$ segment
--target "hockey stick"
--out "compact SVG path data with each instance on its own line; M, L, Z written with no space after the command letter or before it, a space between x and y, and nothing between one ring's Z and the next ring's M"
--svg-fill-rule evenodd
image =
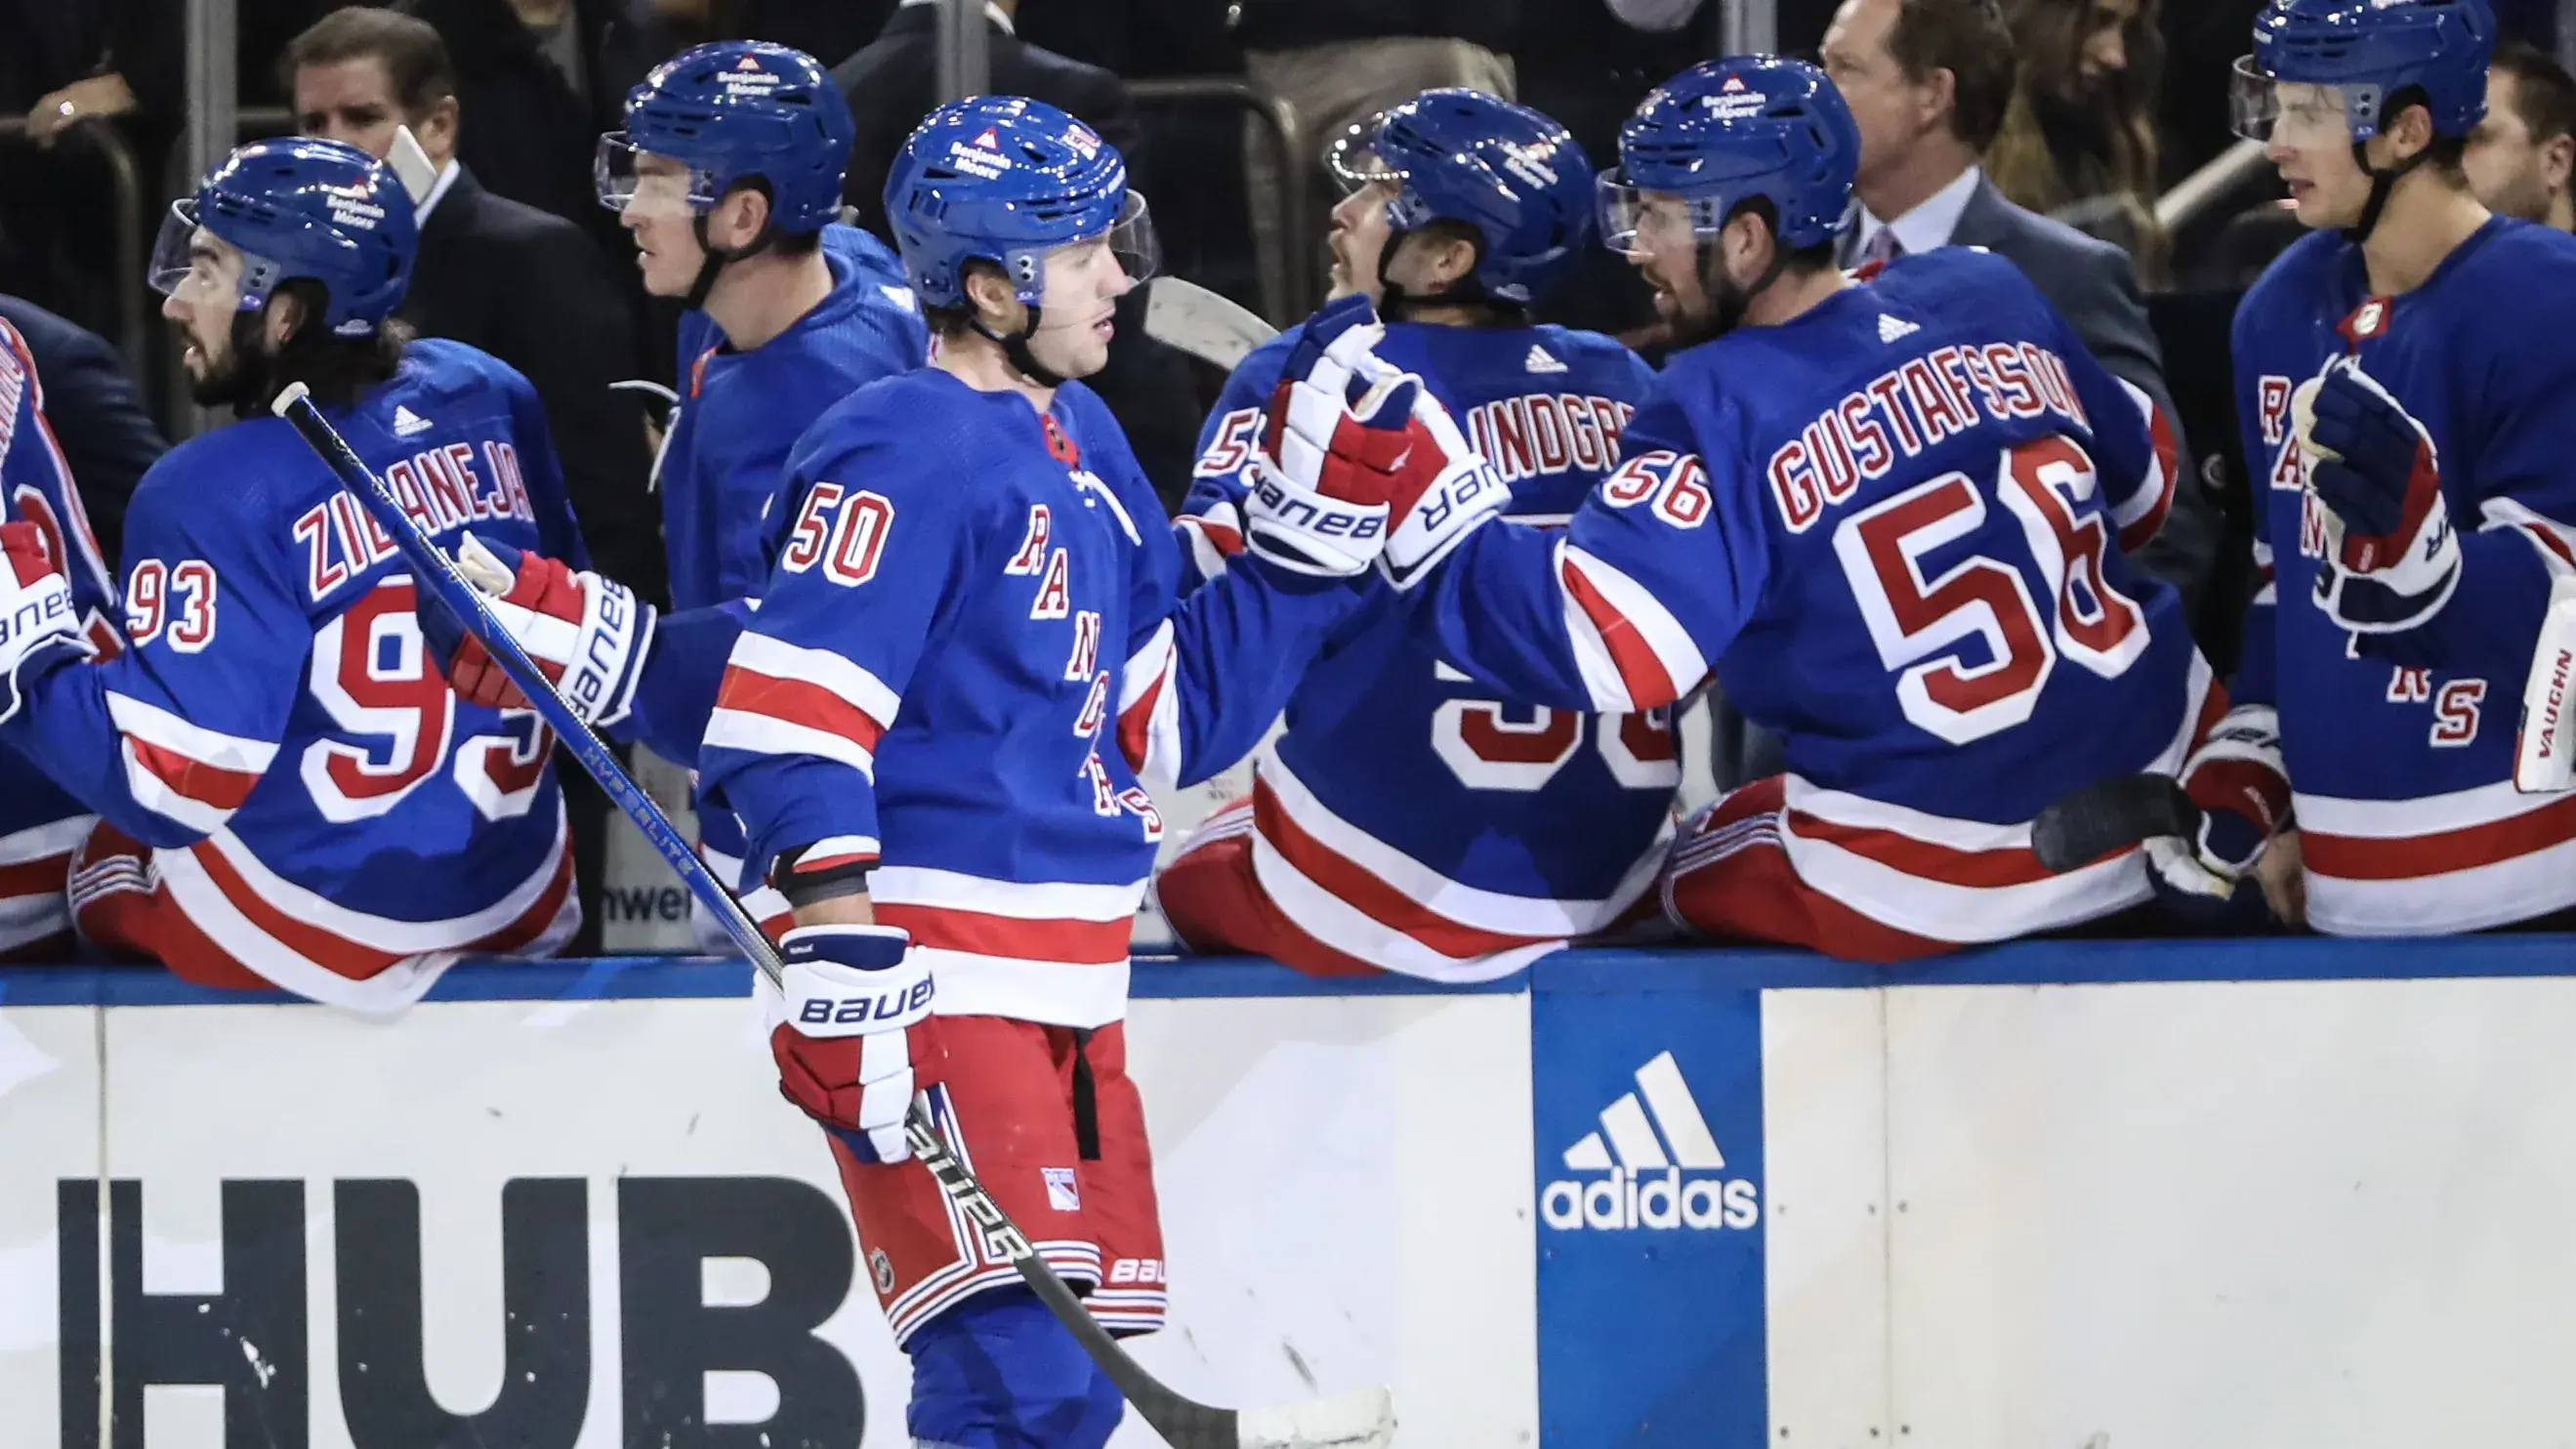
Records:
M2060 875L2157 837L2193 838L2199 829L2203 814L2173 777L2152 772L2105 779L2070 792L2041 810L2031 825L2032 850L2044 868Z
M1231 372L1252 350L1279 335L1279 329L1233 301L1206 288L1177 277L1164 276L1150 282L1144 326L1146 334L1186 354Z
M1382 1449L1392 1442L1392 1398L1383 1386L1293 1405L1237 1410L1212 1407L1183 1398L1153 1378L1104 1330L951 1150L920 1097L915 1099L905 1121L907 1142L952 1201L984 1230L986 1257L1006 1258L1142 1416L1174 1449ZM402 552L418 584L454 612L613 801L714 915L751 962L775 985L782 977L782 964L772 944L730 890L716 879L661 810L628 775L609 748L573 711L441 549L313 404L303 383L287 388L272 404Z

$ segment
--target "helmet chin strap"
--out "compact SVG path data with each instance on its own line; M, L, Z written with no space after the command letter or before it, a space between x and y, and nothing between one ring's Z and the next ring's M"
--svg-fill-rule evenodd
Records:
M2357 244L2366 242L2374 230L2397 181L2423 163L2430 153L2430 146L2388 168L2375 168L2368 161L2365 141L2356 140L2351 148L2355 162L2372 183L2372 190L2363 212L2355 225L2344 228L2342 234L2349 241Z
M1068 379L1038 362L1030 347L1030 341L1041 322L1041 306L1033 302L1026 304L1028 315L1025 325L1012 335L1003 336L985 325L979 313L970 323L977 332L1000 346L1012 367L1031 383L1039 387L1052 390L1063 385Z
M685 307L690 310L702 310L715 282L725 264L754 256L768 249L779 235L774 220L765 219L761 231L745 246L729 250L717 247L711 242L706 214L698 213L692 217L693 235L702 252L702 261L685 300Z
M1393 279L1390 269L1405 232L1391 231L1379 254L1376 270L1379 292L1376 310L1384 321L1409 321L1424 306L1484 307L1502 315L1503 325L1517 325L1526 321L1527 308L1494 297L1477 281L1472 271L1443 292L1411 293Z

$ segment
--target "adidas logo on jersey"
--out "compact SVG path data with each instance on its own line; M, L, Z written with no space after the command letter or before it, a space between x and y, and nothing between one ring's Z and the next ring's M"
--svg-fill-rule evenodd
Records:
M1548 1227L1561 1230L1692 1229L1752 1228L1760 1221L1759 1188L1751 1180L1722 1178L1725 1160L1671 1052L1661 1052L1634 1073L1639 1091L1623 1094L1599 1113L1600 1131L1587 1133L1561 1156L1570 1171L1607 1174L1590 1180L1563 1179L1548 1183L1541 1193L1541 1215Z
M1881 314L1878 321L1878 335L1883 343L1892 343L1920 330L1918 325L1887 314Z
M1525 358L1525 371L1532 373L1563 373L1569 370L1567 365L1552 355L1541 345L1534 343Z
M430 429L433 425L430 421L414 413L406 406L398 405L392 423L392 432L397 437L410 437Z

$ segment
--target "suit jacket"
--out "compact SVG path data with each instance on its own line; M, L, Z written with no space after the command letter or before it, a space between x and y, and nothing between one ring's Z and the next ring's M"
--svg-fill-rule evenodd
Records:
M937 6L917 5L898 8L874 40L833 68L832 75L847 99L857 132L844 189L845 200L858 209L863 224L891 243L881 196L891 161L913 129L938 102ZM1023 41L988 23L990 93L1031 97L1059 107L1094 128L1130 162L1131 179L1140 189L1137 118L1123 82L1114 74Z
M145 411L119 354L106 340L22 299L0 294L0 315L23 336L37 369L47 422L62 450L105 560L115 570L121 557L122 516L141 477L169 447Z
M2166 523L2138 560L2151 573L2175 585L2182 592L2186 618L2199 619L2221 536L2220 522L2180 436L2179 416L2165 381L2160 348L2127 255L2117 247L2016 205L1982 177L1953 230L1952 245L1980 246L2013 262L2063 317L2106 370L2145 392L2175 432L2178 451L2174 502ZM1857 230L1847 233L1846 252L1857 250Z
M568 221L486 190L462 168L421 229L418 257L400 316L426 335L461 341L502 359L530 379L544 405L569 496L596 568L654 599L664 594L667 569L646 484L649 467L640 401L609 386L631 375L637 323L626 298L595 246Z

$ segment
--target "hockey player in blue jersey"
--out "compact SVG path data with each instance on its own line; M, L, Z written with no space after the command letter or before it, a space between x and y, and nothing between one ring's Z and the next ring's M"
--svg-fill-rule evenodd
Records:
M44 417L42 384L27 344L6 321L0 321L0 518L22 525L9 533L13 574L32 583L53 575L62 583L52 594L76 638L97 658L112 658L123 646L112 620L117 603L113 578L99 552L70 469ZM4 744L0 746L0 963L70 960L74 943L65 883L74 854L95 824L95 815ZM0 714L10 708L6 684L0 684Z
M2169 877L2220 895L2292 817L2307 922L2326 933L2379 935L2470 930L2558 917L2576 905L2576 803L2514 790L2515 694L2531 658L2553 580L2576 573L2576 469L2566 443L2576 420L2576 239L2488 213L2466 187L2461 150L2481 116L2495 27L2486 0L2275 0L2257 16L2252 54L2238 63L2236 120L2241 133L2264 140L2310 235L2282 255L2242 301L2232 337L2238 409L2256 489L2258 578L2228 728L2192 762L2185 785L2208 814L2198 839L2157 843Z
M81 934L108 952L156 958L194 981L234 987L278 986L359 1011L407 1007L461 952L549 953L579 920L548 734L527 711L494 711L456 699L433 666L396 550L267 403L288 383L302 381L419 522L452 547L467 529L563 558L583 558L538 400L522 377L457 343L413 340L391 317L407 282L415 239L411 202L385 166L339 142L282 139L242 147L171 211L153 267L198 400L241 419L171 450L145 477L126 516L122 654L86 662L62 629L0 636L0 666L18 700L0 739L102 817L74 864L69 888ZM60 572L28 565L27 523L11 523L0 618L67 587Z
M1287 730L1258 761L1253 794L1218 810L1156 879L1156 897L1180 939L1196 951L1265 954L1319 975L1395 971L1449 980L1489 979L1613 920L1651 887L1679 769L1665 709L1608 716L1505 704L1487 697L1405 630L1396 593L1381 584L1370 607L1335 635L1290 700ZM1564 128L1535 111L1469 90L1433 90L1355 128L1326 157L1348 194L1332 215L1334 293L1372 297L1388 323L1376 355L1424 381L1511 489L1513 517L1561 523L1614 463L1626 422L1653 380L1642 360L1606 336L1531 323L1529 309L1591 240L1594 170ZM1258 349L1236 369L1202 434L1200 463L1179 527L1189 583L1221 571L1242 546L1239 509L1254 480L1253 456L1284 361L1304 336L1302 325Z
M657 68L626 98L624 130L601 137L596 171L600 198L633 234L646 291L686 302L676 362L681 391L656 466L675 611L707 610L756 596L768 572L773 509L790 447L821 412L868 381L923 365L928 335L897 258L875 237L839 222L842 180L856 133L842 94L825 69L804 52L763 42L723 41L698 46ZM737 822L700 802L701 850L724 879L740 876L743 846ZM646 741L675 763L694 764L694 736ZM722 931L699 909L701 943L718 950ZM773 914L778 904L763 893L751 902L757 914Z
M1561 534L1464 516L1423 527L1472 530L1417 592L1415 624L1449 662L1506 698L1610 713L1670 704L1714 671L1747 716L1783 736L1787 772L1726 795L1686 826L1663 873L1662 904L1682 926L1711 937L1799 943L1853 958L1891 960L2094 921L2147 901L2150 883L2135 849L2052 878L2030 851L2029 820L2064 791L2107 775L2180 765L2216 697L2168 587L2131 570L2123 554L2151 532L2169 497L2170 461L2155 451L2145 401L2106 374L2014 267L1975 251L1944 248L1849 279L1832 266L1859 143L1852 117L1822 72L1800 62L1753 56L1695 66L1651 93L1621 130L1621 171L1602 182L1605 238L1639 264L1684 343L1625 432L1621 460ZM1397 495L1392 536L1400 542L1425 509Z
M743 819L752 868L791 912L777 924L788 969L773 1041L785 1094L825 1126L883 1309L914 1367L910 1429L918 1442L969 1449L1097 1449L1120 1419L1118 1393L978 1234L959 1229L929 1174L906 1163L901 1119L917 1088L999 1201L1112 1332L1150 1333L1164 1317L1164 1270L1143 1114L1123 1059L1128 935L1162 825L1143 782L1205 778L1252 748L1322 639L1363 601L1356 584L1388 540L1383 502L1401 465L1418 390L1408 382L1362 385L1351 365L1380 334L1362 300L1317 326L1284 371L1256 492L1244 504L1246 555L1179 603L1180 550L1114 420L1078 380L1104 365L1116 303L1153 264L1151 223L1115 149L1061 111L1027 99L987 96L940 107L905 143L886 190L907 273L941 340L932 366L870 384L824 414L790 456L775 567L749 625L709 672L698 639L603 628L582 578L577 609L503 601L502 620L580 695L630 696L637 715L706 718L698 760L708 798ZM533 566L507 558L486 591L508 594ZM835 1006L860 996L884 1006L856 1021Z

